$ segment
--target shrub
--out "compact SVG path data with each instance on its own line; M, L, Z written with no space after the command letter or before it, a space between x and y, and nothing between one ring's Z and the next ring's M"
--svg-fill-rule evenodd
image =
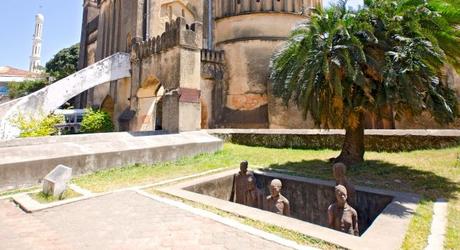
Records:
M95 133L112 132L114 128L111 117L107 112L99 110L88 109L85 113L81 124L81 130L79 130L83 133Z
M11 99L19 98L20 97L25 96L38 90L46 86L47 84L48 83L44 80L26 80L28 81L18 82L12 82L8 84L8 94Z
M64 122L64 117L60 115L50 115L42 119L39 119L31 117L26 117L20 113L17 118L12 120L12 124L21 130L20 137L24 138L25 137L37 137L54 135L58 133L56 125Z

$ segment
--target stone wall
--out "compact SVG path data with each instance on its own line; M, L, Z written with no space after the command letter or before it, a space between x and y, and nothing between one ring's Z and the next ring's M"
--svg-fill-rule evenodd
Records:
M223 87L223 96L221 112L222 119L217 122L217 127L248 128L268 128L272 119L282 113L271 112L269 100L270 93L269 88L269 63L274 52L287 38L293 27L299 22L306 20L306 17L297 13L270 13L256 12L243 15L231 15L215 20L215 46L220 50L225 51L225 71Z
M129 52L132 38L138 36L142 36L142 18L142 9L141 0L123 0L111 1L103 0L99 1L93 0L85 0L83 8L83 16L81 37L80 44L80 53L79 68L82 69L115 53L120 52ZM118 85L118 81L112 81L88 90L77 97L75 101L75 107L84 108L88 107L101 108L104 101L108 98L112 99L115 104L114 111L115 115L120 113L125 109L117 110L123 107L129 97L119 92ZM113 122L117 125L117 117L112 117ZM127 83L125 81L120 81L121 86ZM121 91L125 91L122 87Z
M339 150L342 146L345 132L342 130L295 130L275 129L271 130L217 129L215 130L208 130L208 132L222 139L227 142L251 146L258 146L280 148L324 149L325 148ZM367 151L383 151L394 152L427 149L452 147L460 145L460 130L365 130L365 147Z
M131 93L139 93L139 89L146 88L150 85L152 86L151 97L162 98L162 114L161 118L162 128L172 132L197 130L201 128L201 107L200 103L201 73L201 64L202 26L200 22L188 24L184 18L180 17L174 21L165 25L165 32L159 36L142 41L137 38L132 47L131 56L133 71L131 82ZM136 117L130 123L130 129L137 131L142 129L147 121L155 120L155 108L151 105L142 104L141 96L137 94L130 97L130 108L136 113ZM159 88L164 88L164 93L161 97L157 95Z
M232 188L234 177L233 175L229 175L221 178L216 179L188 187L183 189L193 192L210 196L220 199L224 200L231 201L231 196Z
M287 106L284 104L281 98L276 98L272 93L271 89L269 89L268 101L269 117L269 129L310 129L316 127L312 118L310 114L307 115L307 119L305 119L302 111L297 107L293 101L290 101L289 105Z
M177 19L179 16L185 19L187 23L202 22L203 10L203 0L161 0L159 1L150 1L148 20L149 18L149 35L152 37L162 34L165 30L165 24L170 23Z
M251 128L296 129L317 128L308 114L305 121L301 110L291 102L289 106L283 105L280 99L273 96L269 81L269 62L274 53L285 41L297 23L308 20L311 8L321 5L321 0L161 0L157 1L149 0L84 0L81 42L80 69L118 52L131 52L134 43L142 43L143 49L138 53L147 53L138 72L140 79L107 82L87 91L75 99L75 107L102 107L105 100L110 99L114 102L112 118L118 130L146 130L155 127L155 109L162 105L157 86L163 86L163 76L170 78L180 72L184 81L182 85L193 85L192 89L198 90L198 81L201 92L186 92L192 95L198 95L198 100L184 108L182 114L187 117L190 112L201 112L201 117L198 126L202 128ZM370 128L424 129L455 128L460 127L460 119L451 124L436 124L429 114L424 114L420 117L412 119L405 118L401 121L387 120L371 115L366 116L365 127ZM198 38L190 48L182 43L180 53L173 48L178 33L174 27L177 18L181 18L188 31L182 31L183 38ZM444 74L450 87L456 90L460 98L460 76L450 67L446 67ZM191 33L193 22L203 30L198 36ZM130 120L137 110L140 115L135 120L135 124ZM201 54L201 66L200 57L196 50L206 48ZM201 78L196 73L196 68L201 68ZM198 124L183 124L190 129ZM193 72L192 77L185 76L187 72ZM158 81L151 86L149 79ZM185 50L191 48L197 49L192 52ZM180 62L181 68L173 67ZM137 95L140 90L143 94ZM139 103L139 98L144 99Z
M215 4L215 16L219 18L238 15L250 13L276 12L297 13L305 13L312 7L320 5L322 1L316 0L275 0L277 1L271 0L216 0L214 4Z
M224 51L203 49L201 52L201 95L200 99L201 105L201 128L213 128L220 122L222 115L222 104L224 99L223 82L225 69L224 62L225 55Z

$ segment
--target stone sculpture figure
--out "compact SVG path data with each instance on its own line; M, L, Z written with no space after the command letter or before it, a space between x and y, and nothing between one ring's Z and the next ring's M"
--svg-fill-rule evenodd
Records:
M333 175L335 179L336 183L336 185L341 185L345 187L347 191L347 200L348 204L352 207L356 207L357 203L356 193L354 185L350 182L349 181L346 176L346 168L347 168L345 164L338 162L340 163L335 163L332 168L333 168Z
M262 209L263 207L263 202L264 196L261 190L258 189L256 185L256 181L252 176L248 176L248 189L245 195L245 199L244 204L252 207Z
M290 216L290 209L289 202L281 193L282 183L279 179L275 179L271 181L270 187L270 191L271 195L266 198L266 201L265 210L280 214L287 216Z
M336 202L330 205L328 209L328 219L329 227L339 231L357 236L359 236L358 222L358 218L356 210L350 206L347 202L347 192L346 188L342 185L336 185L335 190Z
M248 162L243 160L240 164L240 170L234 177L233 187L232 188L231 201L233 201L240 204L245 204L246 199L245 197L248 192L249 188L248 177L252 177L255 181L255 177L252 171L248 171Z

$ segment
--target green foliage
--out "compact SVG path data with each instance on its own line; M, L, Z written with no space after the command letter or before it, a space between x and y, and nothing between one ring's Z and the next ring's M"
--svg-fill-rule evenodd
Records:
M366 7L357 11L347 10L344 2L327 10L319 9L313 12L310 23L299 26L295 29L286 45L272 60L272 70L273 90L275 95L283 98L286 104L292 99L303 109L305 116L309 111L317 125L325 128L334 127L356 128L361 121L363 114L367 112L377 114L389 106L397 113L395 119L418 114L428 110L439 123L451 122L458 116L457 103L454 92L447 86L442 75L442 68L447 61L445 50L440 46L444 41L439 40L438 34L450 34L445 25L446 22L439 13L430 10L424 1L412 0L394 2L387 0L366 0ZM457 41L455 46L460 47ZM440 28L439 32L433 31Z
M26 80L28 81L18 82L14 82L8 83L8 88L9 96L12 100L13 99L25 96L38 90L46 86L47 82L44 80Z
M460 72L460 27L458 26L460 23L460 1L456 0L431 0L427 2L424 0L407 0L402 1L401 8L405 8L409 10L413 10L416 14L422 13L421 17L420 30L423 30L424 35L434 37L440 47L445 53L448 62L456 68L457 72Z
M34 193L29 194L30 197L35 200L42 204L46 204L63 200L79 197L82 195L78 193L71 189L68 189L64 191L64 193L59 197L54 197L53 195L49 195L42 192Z
M86 133L95 133L112 132L114 128L114 126L111 118L109 114L106 111L88 109L85 113L81 124L81 132Z
M456 0L430 0L428 1L430 9L435 10L442 14L442 15L449 23L454 24L460 24L460 1Z
M53 135L57 134L58 131L55 126L64 122L64 117L59 115L50 115L42 119L39 119L31 117L26 117L20 113L16 118L12 120L12 124L21 130L20 137L37 137Z
M56 54L50 61L46 63L46 72L51 76L59 80L68 76L76 72L78 68L79 53L80 45L76 44L68 48L63 49Z

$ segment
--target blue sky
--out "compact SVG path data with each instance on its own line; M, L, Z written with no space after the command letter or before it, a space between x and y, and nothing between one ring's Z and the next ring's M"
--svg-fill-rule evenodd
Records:
M82 11L82 0L1 0L0 23L0 66L7 65L22 69L28 70L29 59L32 49L32 37L34 29L35 14L41 12L45 17L42 51L42 65L52 58L53 55L63 48L68 47L78 42L80 38ZM362 0L349 0L350 6L356 6L362 3ZM324 7L330 3L336 0L324 0Z
M41 12L45 17L42 52L42 66L56 53L61 49L72 45L79 42L80 36L82 13L82 6L83 0L1 0L0 17L0 66L7 65L26 70L28 70L29 60L32 50L32 37L34 30L35 14Z
M363 0L348 0L348 5L353 7L355 8L359 6L359 5L363 5ZM326 7L331 3L333 3L337 1L335 0L323 0L324 2L324 6Z

